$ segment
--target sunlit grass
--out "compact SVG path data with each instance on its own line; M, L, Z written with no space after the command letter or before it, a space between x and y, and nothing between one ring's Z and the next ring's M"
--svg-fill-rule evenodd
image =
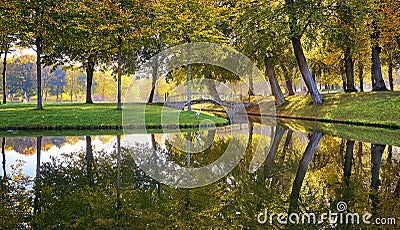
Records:
M324 100L323 105L313 106L312 101L310 96L292 96L287 98L289 103L279 108L281 115L288 115L312 118L318 118L336 120L348 121L375 124L396 125L400 125L400 92L369 92L367 93L348 93L326 94L322 95Z
M100 126L142 126L140 125L152 126L161 125L161 111L168 119L163 119L163 124L169 125L188 124L200 124L203 120L208 119L218 123L224 123L228 121L218 117L201 114L198 120L194 118L195 112L181 111L169 108L165 108L162 112L162 106L153 104L133 104L125 105L123 115L133 119L124 119L124 124L122 121L122 111L117 109L115 103L97 103L93 104L73 103L53 103L45 104L43 110L37 110L35 104L31 103L10 103L5 105L0 105L0 127L4 129L11 128L33 128L37 127L62 128L67 127L71 128L76 127L90 127L94 128Z

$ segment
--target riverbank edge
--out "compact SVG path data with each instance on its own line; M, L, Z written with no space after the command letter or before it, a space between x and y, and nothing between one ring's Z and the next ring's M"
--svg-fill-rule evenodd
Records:
M262 117L266 117L278 119L288 119L306 121L322 122L329 123L341 124L350 125L362 126L379 128L400 129L400 124L391 124L373 123L358 121L344 120L330 119L314 117L300 116L286 115L282 115L278 113L274 114L262 114L262 115L258 113L247 113L248 116ZM203 109L203 111L208 112L224 113L226 112L222 110L212 109Z
M94 130L133 130L156 129L165 129L169 130L193 128L204 128L219 127L224 126L229 124L229 121L225 122L212 123L200 124L178 124L180 125L172 124L168 124L164 125L160 124L154 125L126 125L128 126L120 125L86 125L66 126L62 125L56 126L34 126L30 127L10 126L4 126L0 127L0 131L5 131L9 132L18 131L54 131L87 130L87 131Z

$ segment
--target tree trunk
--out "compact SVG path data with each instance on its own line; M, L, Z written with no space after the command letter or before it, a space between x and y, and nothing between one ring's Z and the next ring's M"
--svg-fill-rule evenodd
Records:
M389 80L390 90L393 91L394 91L393 76L393 64L391 61L388 68L388 74Z
M364 92L364 88L363 75L364 65L359 59L358 64L359 76L360 88L360 92Z
M296 29L297 19L293 12L289 12L290 33L292 34L290 39L291 39L292 44L298 65L304 81L312 98L314 105L322 104L323 100L321 95L318 91L316 84L312 77L302 48L301 41L301 35L295 34L299 32ZM294 0L285 0L286 5L290 7L295 4Z
M221 102L222 101L217 90L215 85L214 80L213 81L210 77L209 79L206 79L206 84L210 94L214 101L219 102Z
M122 53L122 41L121 37L118 37L118 61L117 82L117 92L117 109L121 109L121 69L122 61L121 63Z
M158 69L158 57L156 58L154 58L152 65L152 82L151 91L148 99L148 103L152 103L154 99L155 89L157 79Z
M254 124L251 122L249 122L249 128L248 139L249 137L246 151L247 152L251 154L253 154L253 147L252 142L253 144L253 138Z
M294 95L293 85L292 83L292 79L288 70L287 71L287 67L283 64L281 64L281 68L284 74L285 78L286 85L288 90L288 94L290 95Z
M56 102L59 102L59 96L58 87L57 85L56 92Z
M286 151L289 149L289 145L291 145L292 136L293 134L293 130L288 130L288 131L284 145L284 146L283 150Z
M94 159L93 154L91 141L91 137L90 136L86 136L86 154L85 158L87 163L87 178L89 186L93 186L93 169Z
M290 145L291 147L292 138L293 134L293 130L288 130L284 145L283 150L283 152L281 160L281 164L283 164L285 159L285 156L289 148Z
M390 164L391 163L393 154L393 148L390 144L388 147L388 155L387 160Z
M300 38L295 37L291 39L295 54L303 79L312 98L313 102L314 105L321 104L323 100L321 95L318 90L315 82L309 70L309 68L302 48Z
M252 75L250 75L249 78L249 82L248 95L250 96L254 96L254 92L253 79Z
M372 75L374 79L375 83L375 85L372 90L373 91L384 91L388 90L383 79L382 74L381 66L380 57L381 48L377 45L372 48L372 63L373 71Z
M4 54L3 64L2 77L2 86L3 86L2 90L3 100L3 104L6 104L6 73L7 61L8 45L9 44L4 45L6 46Z
M290 200L289 213L293 213L297 211L299 206L298 202L300 193L304 178L306 174L308 167L309 164L317 148L319 142L322 137L322 132L318 131L314 131L308 144L303 155L298 168L295 179L293 183L292 189L289 200Z
M86 104L91 104L93 103L92 96L92 86L94 70L94 66L95 64L92 56L89 56L86 65L87 82L86 93Z
M371 144L371 159L372 167L371 171L372 173L371 186L374 190L378 190L379 189L380 181L379 177L381 164L382 159L382 155L386 146L385 145ZM372 214L376 214L376 211L378 206L379 200L375 193L371 194L372 206Z
M2 137L2 143L1 147L2 157L2 163L3 177L4 182L6 179L6 166L5 151L5 147L6 141L5 137Z
M117 135L117 183L116 190L117 194L116 204L117 216L117 220L120 219L121 200L120 190L121 188L121 136L119 135Z
M371 151L372 157L371 155L372 165L372 178L371 187L378 190L380 182L379 181L379 173L381 164L382 156L384 150L386 146L384 145L372 144L371 147Z
M349 48L347 48L345 52L345 63L346 81L346 88L345 92L357 92L357 91L354 84L354 64L352 58L351 49Z
M275 74L274 67L273 63L271 58L267 56L264 57L264 62L266 69L266 76L267 74L271 87L272 93L274 96L278 107L286 103L286 101L283 94L281 90L277 79Z
M36 38L36 46L37 62L36 60L37 68L37 109L41 110L42 109L42 92L41 85L42 81L41 70L41 59L42 45L42 41L40 36Z
M40 201L40 165L41 153L42 137L37 137L37 163L36 168L35 185L35 189L34 208L34 213L36 213L40 212L40 205L39 207Z
M274 165L274 161L279 145L284 134L286 130L283 126L278 125L277 127L276 125L276 130L272 140L272 143L265 161L264 166L264 179L268 178L270 175L270 170L273 166Z
M346 145L346 152L344 166L344 177L347 183L349 182L351 174L351 170L353 161L353 153L355 141L349 140L347 140Z

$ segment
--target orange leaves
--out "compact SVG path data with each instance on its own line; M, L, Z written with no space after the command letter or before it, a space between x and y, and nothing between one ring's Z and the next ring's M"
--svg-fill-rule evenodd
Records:
M382 37L385 43L388 43L397 37L400 36L400 2L397 0L383 0L383 3L381 8L382 16L381 21L380 19L379 26L380 28L382 33Z

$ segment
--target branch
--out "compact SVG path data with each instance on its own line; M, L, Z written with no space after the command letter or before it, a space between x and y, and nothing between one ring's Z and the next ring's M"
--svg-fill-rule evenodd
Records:
M305 32L307 28L311 23L311 18L313 15L312 11L306 20L307 22L301 31L299 35L301 38L302 36ZM321 5L322 1L319 1L317 5L316 6L318 9L320 5Z

